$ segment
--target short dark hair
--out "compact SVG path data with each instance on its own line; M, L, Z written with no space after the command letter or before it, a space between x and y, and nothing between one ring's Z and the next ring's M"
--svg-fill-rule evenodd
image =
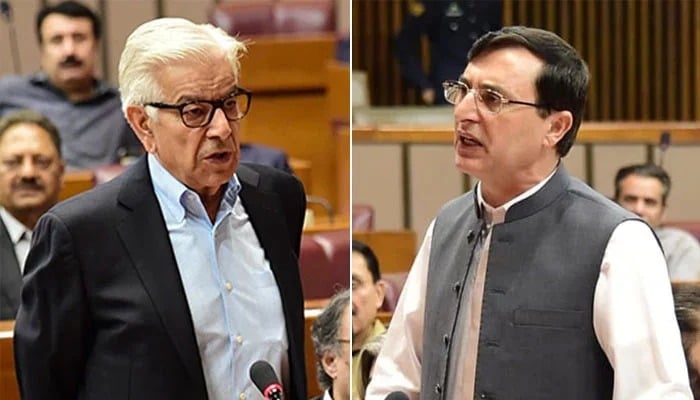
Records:
M650 164L636 164L623 167L618 170L615 179L615 200L618 201L621 191L621 184L624 179L631 175L636 175L645 177L656 178L661 182L663 188L662 195L662 205L665 207L671 187L671 181L669 176L663 168L655 164L648 163Z
M339 334L342 315L350 303L350 293L347 289L336 294L318 317L312 326L311 331L311 336L315 351L317 368L317 377L320 387L325 390L332 386L332 378L326 373L321 360L325 353L329 351L335 352L337 355L340 350Z
M101 36L101 24L100 20L92 10L86 6L76 1L69 0L53 5L48 5L40 10L36 17L36 31L39 43L42 44L43 40L41 33L41 27L46 17L47 17L51 14L58 14L73 18L86 18L91 21L93 34L96 40L99 40Z
M540 74L535 81L535 85L537 92L537 103L544 105L537 111L544 118L554 110L559 111L569 110L572 114L573 122L571 127L557 144L557 151L561 158L568 153L574 142L583 117L587 95L590 76L587 65L574 48L559 36L552 32L544 30L522 26L509 26L497 31L489 32L478 39L471 48L468 55L468 63L485 52L508 47L524 47L545 62Z
M358 240L352 240L352 251L361 254L364 258L370 272L372 276L373 283L375 283L381 279L381 275L379 266L379 262L375 254L371 248L363 242Z
M700 374L690 360L690 352L692 348L697 342L697 337L700 332L700 284L696 282L674 282L672 285L676 316L681 333L683 349L684 349L691 387L695 398L700 398Z
M46 117L34 111L25 109L13 112L0 119L0 140L4 136L5 132L15 125L22 124L30 124L38 126L47 132L52 142L55 146L59 157L61 157L61 139L57 127Z

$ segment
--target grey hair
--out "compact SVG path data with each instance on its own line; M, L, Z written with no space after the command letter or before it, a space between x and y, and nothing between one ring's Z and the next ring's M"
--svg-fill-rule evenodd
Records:
M119 61L118 76L123 112L131 105L138 105L153 101L162 101L163 91L157 79L159 67L185 60L197 61L207 65L215 55L225 55L231 66L234 76L239 77L240 59L246 51L246 44L230 36L223 30L208 24L197 24L182 18L160 18L142 24L129 35Z
M317 377L319 385L323 390L329 389L332 385L332 378L328 375L323 367L321 360L326 352L332 352L336 354L340 354L341 348L338 336L343 313L347 308L350 302L350 291L347 289L336 294L314 323L311 329L311 336L315 350L316 357Z

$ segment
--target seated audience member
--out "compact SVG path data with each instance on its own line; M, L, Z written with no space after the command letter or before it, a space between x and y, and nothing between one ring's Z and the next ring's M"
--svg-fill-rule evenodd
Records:
M643 218L654 230L660 241L664 252L671 280L700 280L700 243L689 233L676 228L662 226L663 219L671 186L670 176L660 167L653 164L640 164L623 167L617 173L615 180L615 199L619 204Z
M48 119L34 112L25 110L12 113L0 120L0 319L14 319L18 308L24 265L30 245L32 232L39 217L57 202L63 179L64 166L60 153L60 139L57 129Z
M381 334L376 336L366 343L361 350L359 355L360 363L360 370L358 394L360 399L364 399L366 389L370 382L373 370L374 364L384 342L385 334Z
M242 162L260 164L270 166L284 171L290 174L294 174L289 166L287 154L280 150L275 148L257 144L247 143L242 143L240 147L241 154L240 157Z
M353 240L352 245L351 267L352 285L352 325L353 339L352 346L353 352L352 367L353 373L352 377L353 399L360 399L360 349L371 339L383 333L386 329L382 323L377 317L377 313L383 303L385 290L384 283L381 278L378 259L370 247L361 241Z
M684 348L691 387L695 399L700 399L700 283L696 282L675 282L672 287L674 298L676 315L681 332L683 348Z
M141 147L123 115L118 91L96 77L96 67L101 29L99 19L90 9L75 1L66 1L41 9L36 18L36 28L40 51L40 71L27 76L8 76L0 80L0 117L18 109L32 109L46 116L56 125L61 135L63 157L68 168L91 168L104 164L118 163L122 157L142 152Z
M347 289L334 296L315 322L312 327L311 334L316 356L318 385L325 391L321 395L314 397L313 400L350 400L350 389L349 385L350 375L350 293Z

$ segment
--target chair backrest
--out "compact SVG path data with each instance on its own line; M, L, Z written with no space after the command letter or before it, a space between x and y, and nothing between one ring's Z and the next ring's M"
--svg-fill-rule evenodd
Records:
M322 299L331 297L341 289L349 287L350 279L350 235L348 230L340 230L315 233L310 235L305 233L302 237L301 252L299 259L300 272L305 300L316 299Z
M393 312L395 309L408 274L407 272L395 272L393 273L388 273L382 274L382 279L385 283L385 294L384 301L379 311Z
M361 230L368 231L374 229L374 216L375 212L372 206L367 204L352 204L352 226L353 230Z
M335 19L334 4L332 0L257 0L255 1L246 1L224 2L217 4L209 14L209 22L224 29L228 34L245 36L267 34L298 34L328 32L335 32Z

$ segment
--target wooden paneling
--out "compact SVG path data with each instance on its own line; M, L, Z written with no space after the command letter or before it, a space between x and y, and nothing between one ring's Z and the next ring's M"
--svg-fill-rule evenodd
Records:
M19 400L19 391L17 383L14 365L14 361L12 339L12 334L14 325L14 321L0 321L0 399L5 400Z
M353 231L353 239L361 241L367 244L375 253L379 261L381 273L385 273L408 272L413 262L416 252L416 235L414 231L406 230L383 230L379 231Z
M588 63L592 75L588 104L585 116L586 120L700 120L700 104L695 95L700 89L700 30L700 0L580 0L566 1L544 0L504 0L504 25L525 25L552 30L571 43ZM354 0L353 7L353 68L368 71L370 95L373 105L397 105L420 104L416 93L401 79L392 45L406 12L408 0Z

